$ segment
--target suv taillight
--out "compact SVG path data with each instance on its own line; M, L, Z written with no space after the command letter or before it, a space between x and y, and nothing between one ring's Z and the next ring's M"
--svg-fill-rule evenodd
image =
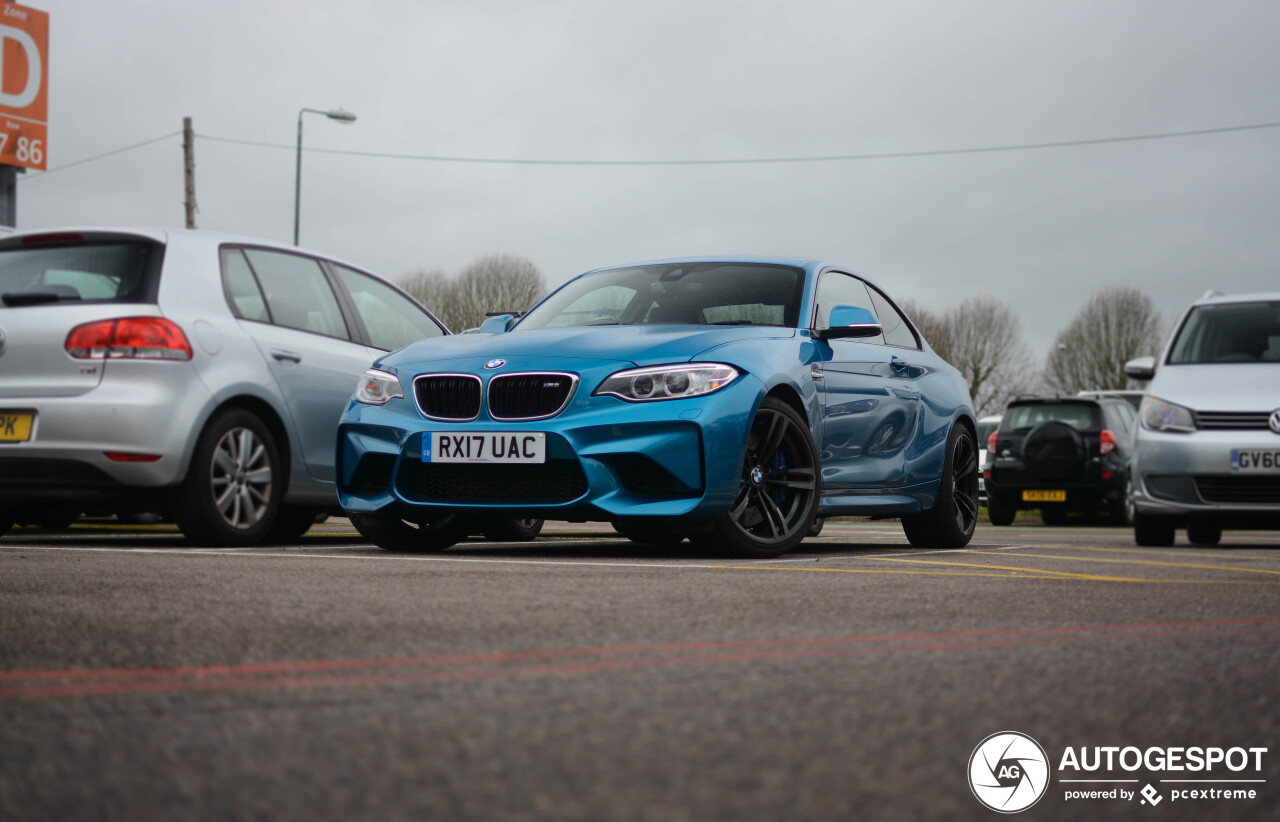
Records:
M1114 434L1109 430L1105 429L1101 431L1099 444L1100 454L1105 455L1112 452L1115 448L1117 443Z
M172 321L158 317L130 317L88 323L77 326L68 333L64 346L69 355L78 359L143 359L188 360L192 359L192 350L182 330Z
M996 454L997 446L997 439L999 432L998 430L992 432L987 441L986 448L989 454L994 455Z

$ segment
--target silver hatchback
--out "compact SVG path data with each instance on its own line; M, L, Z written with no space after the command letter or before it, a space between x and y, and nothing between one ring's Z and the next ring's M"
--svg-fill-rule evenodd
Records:
M1180 321L1159 362L1149 356L1130 361L1124 368L1131 378L1151 380L1141 404L1131 482L1136 543L1140 545L1172 545L1177 528L1185 528L1192 544L1211 545L1219 543L1224 528L1280 528L1280 293L1223 296L1210 295L1192 305Z
M336 424L359 378L377 356L415 341L449 333L428 311L397 287L355 266L285 245L201 231L88 229L10 235L0 239L0 535L17 520L54 521L81 510L168 512L190 540L202 544L241 545L297 537L325 510L337 507L334 488Z

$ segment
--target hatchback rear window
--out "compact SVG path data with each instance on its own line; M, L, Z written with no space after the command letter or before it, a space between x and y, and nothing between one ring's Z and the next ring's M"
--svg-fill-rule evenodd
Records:
M0 302L11 307L71 301L86 302L154 303L157 297L160 265L164 248L158 243L140 241L100 242L91 241L82 243L16 247L0 250Z
M1028 430L1046 422L1062 422L1081 432L1099 429L1098 416L1099 410L1097 404L1081 402L1065 402L1057 403L1049 402L1012 406L1007 409L1000 425L1000 430L1010 432L1022 430Z

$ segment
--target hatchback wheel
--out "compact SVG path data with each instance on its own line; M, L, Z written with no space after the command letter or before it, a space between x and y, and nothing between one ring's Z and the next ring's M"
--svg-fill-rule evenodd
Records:
M307 506L281 505L266 536L265 541L275 543L283 543L295 541L307 532L317 521L317 516L321 513L320 509Z
M521 542L534 540L543 528L544 520L535 518L501 520L485 526L482 531L486 540L502 542Z
M231 408L218 413L207 425L197 444L186 479L176 490L173 507L174 519L187 539L200 545L254 545L266 537L277 515L283 490L283 479L279 454L273 435L259 418L247 410Z
M472 523L452 514L446 514L430 521L415 522L402 519L390 514L348 513L351 523L361 535L377 546L389 550L423 553L441 551L466 538L472 530Z
M903 517L902 524L909 542L916 547L961 548L968 544L976 527L978 509L977 496L978 468L977 452L973 436L964 425L955 425L949 437L937 500L932 511Z
M739 489L731 509L714 520L711 536L719 546L741 556L764 558L785 554L799 544L807 534L819 499L820 485L816 447L807 423L791 406L775 398L766 397L756 414L748 434Z

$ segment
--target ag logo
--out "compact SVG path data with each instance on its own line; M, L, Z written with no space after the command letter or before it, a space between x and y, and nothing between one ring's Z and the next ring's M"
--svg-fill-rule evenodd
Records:
M1049 783L1050 767L1044 750L1033 738L1017 732L1007 731L989 736L977 746L970 758L968 777L970 786L976 798L985 806L1000 813L1015 813L1033 806L1046 792Z

